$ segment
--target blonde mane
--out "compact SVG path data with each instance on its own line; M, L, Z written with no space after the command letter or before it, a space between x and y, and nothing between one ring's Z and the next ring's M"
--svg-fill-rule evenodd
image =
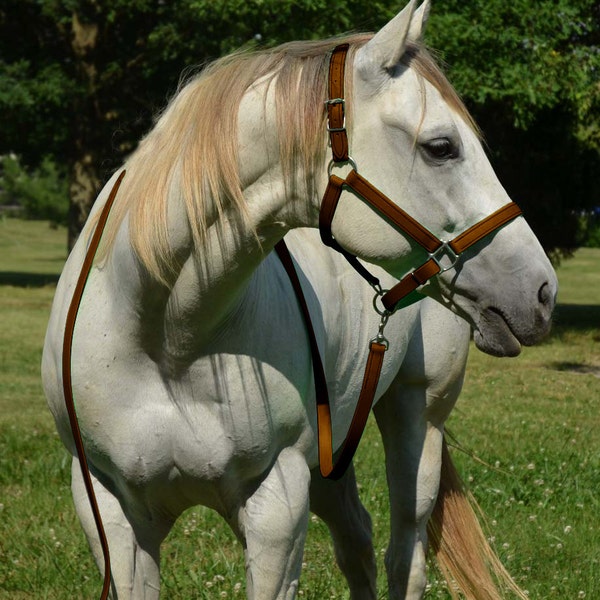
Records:
M234 53L211 64L182 87L157 120L155 125L124 165L127 171L103 238L99 259L106 258L124 220L128 216L130 241L136 254L150 276L166 285L172 284L180 266L169 241L167 213L169 197L176 184L186 210L189 229L195 248L202 248L212 216L208 216L208 199L217 219L231 208L242 220L246 219L246 205L239 180L237 142L237 125L240 102L252 84L262 78L268 78L275 86L280 158L284 174L289 174L297 166L302 166L308 195L314 194L314 176L325 162L326 145L325 105L329 56L334 47L341 43L349 43L346 89L347 106L351 112L352 67L355 52L371 38L373 34L357 34L320 41L291 42L270 50ZM411 45L402 61L436 87L449 105L474 127L473 122L462 102L426 49L419 45ZM351 113L346 118L350 124Z

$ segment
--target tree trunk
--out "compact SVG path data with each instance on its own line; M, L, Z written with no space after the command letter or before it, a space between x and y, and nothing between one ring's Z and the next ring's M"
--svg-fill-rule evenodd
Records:
M98 70L95 63L99 29L97 23L83 22L77 14L73 12L71 46L75 58L78 76L86 95L76 98L74 109L77 113L77 124L73 142L74 156L71 168L69 189L70 197L68 233L68 249L72 249L83 227L100 187L97 147L98 132L102 125L102 112L99 107L97 81Z
M83 153L83 156L74 163L71 169L69 191L70 199L68 225L68 249L71 251L84 225L100 187L100 180L97 172L96 161L92 153Z

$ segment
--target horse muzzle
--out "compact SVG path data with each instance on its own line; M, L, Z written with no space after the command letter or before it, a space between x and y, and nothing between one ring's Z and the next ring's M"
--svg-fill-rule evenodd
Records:
M495 356L517 356L521 351L521 346L531 346L537 344L548 335L552 324L552 315L556 300L557 285L555 280L543 282L537 291L537 301L532 304L525 302L508 306L489 305L479 311L472 323L475 343L478 349Z

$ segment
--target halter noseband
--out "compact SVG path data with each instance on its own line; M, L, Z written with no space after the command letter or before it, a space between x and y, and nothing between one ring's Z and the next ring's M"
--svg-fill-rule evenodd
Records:
M376 310L382 315L388 316L396 310L421 298L415 291L433 277L452 268L465 250L522 214L521 209L512 201L466 230L451 241L442 241L392 201L381 191L358 173L357 163L350 157L345 118L345 104L344 89L345 65L349 44L341 44L334 49L330 60L328 88L329 99L325 102L327 109L327 127L331 141L332 157L328 170L329 179L322 201L319 219L319 228L323 243L341 253L357 271L374 288L384 307L384 311ZM363 266L356 257L341 246L332 235L331 226L343 188L351 190L397 229L409 236L428 252L428 260L405 276L391 290L383 290L378 279ZM344 179L332 174L334 165L348 164L353 168Z

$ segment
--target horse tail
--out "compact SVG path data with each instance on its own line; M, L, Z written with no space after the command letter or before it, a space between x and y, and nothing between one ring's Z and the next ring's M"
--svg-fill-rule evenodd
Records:
M509 589L516 597L524 600L528 599L507 571L490 545L481 527L476 512L482 513L473 496L467 491L451 459L446 440L444 438L442 454L441 482L437 501L431 518L428 524L430 547L437 561L440 570L448 584L450 593L453 599L458 600L458 590L466 600L502 600L503 596L498 587Z

